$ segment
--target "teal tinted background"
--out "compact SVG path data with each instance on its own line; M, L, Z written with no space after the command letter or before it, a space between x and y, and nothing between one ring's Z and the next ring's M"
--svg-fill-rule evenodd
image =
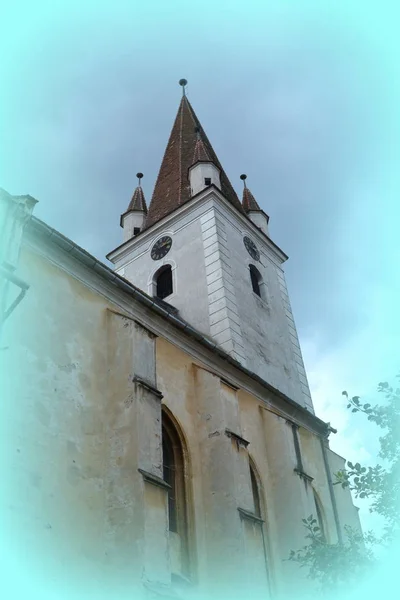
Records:
M373 398L377 382L393 378L398 369L399 320L398 315L399 274L398 263L399 68L398 13L397 2L145 2L92 3L40 2L15 2L2 9L0 131L0 186L15 194L29 193L40 201L33 213L103 260L106 253L120 243L119 215L125 210L136 182L135 173L141 169L148 202L180 96L178 78L188 78L188 95L234 186L241 191L240 173L247 172L249 188L271 218L271 237L288 253L287 278L317 413L340 430L330 446L351 460L374 461L377 450L376 430L345 410L341 389ZM381 525L368 514L368 506L359 504L365 527ZM21 574L11 581L22 585Z

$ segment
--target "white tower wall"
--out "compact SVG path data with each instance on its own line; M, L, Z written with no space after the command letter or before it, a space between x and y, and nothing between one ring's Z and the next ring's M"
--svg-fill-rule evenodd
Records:
M218 188L221 189L220 178L220 171L214 164L210 163L203 163L199 162L192 167L189 172L189 177L191 188L191 192L192 196L196 195L207 187L208 187L205 183L205 179L208 178L212 181L209 182L214 185Z
M211 337L226 351L243 365L292 399L312 411L312 403L281 264L285 258L268 239L245 217L237 212L214 190L205 190L203 194L131 241L110 256L120 274L147 293L153 296L153 282L156 271L165 263L172 266L174 292L164 300L177 308L182 318L203 333ZM158 239L167 235L172 238L172 248L164 258L158 261L151 260L151 248ZM262 298L253 293L248 264L255 264L262 277ZM243 242L244 235L250 237L260 251L260 261L254 261L248 253Z
M127 241L134 237L134 229L138 228L142 229L145 215L144 211L130 211L121 216L121 225L123 229L123 242Z
M259 211L249 211L248 216L254 224L258 227L267 235L269 235L268 222L267 216L263 212Z

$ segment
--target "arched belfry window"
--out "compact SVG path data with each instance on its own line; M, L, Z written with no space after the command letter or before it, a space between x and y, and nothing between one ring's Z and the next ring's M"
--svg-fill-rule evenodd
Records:
M322 539L326 541L326 530L325 530L323 514L322 507L319 498L316 493L314 489L313 491L314 501L315 502L316 514L318 525Z
M250 272L250 276L253 292L256 293L260 298L261 296L261 290L262 278L260 273L256 267L250 263L249 268Z
M171 418L164 409L162 415L162 440L163 462L163 475L164 481L171 487L168 491L168 518L170 538L171 569L176 574L187 574L188 570L188 535L187 512L187 501L185 477L185 455L181 438Z
M154 277L155 289L155 294L157 298L163 299L167 297L173 293L173 281L172 270L171 265L164 265L157 271Z

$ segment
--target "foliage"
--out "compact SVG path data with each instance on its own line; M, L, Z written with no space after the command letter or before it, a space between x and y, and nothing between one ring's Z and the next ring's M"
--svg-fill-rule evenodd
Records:
M400 528L400 388L393 388L387 383L379 383L378 392L384 396L384 402L375 405L363 404L358 396L350 398L346 392L342 392L348 401L347 407L354 413L362 413L382 430L382 435L379 439L380 446L379 457L384 462L373 467L367 467L357 463L347 462L346 469L337 473L335 484L351 490L356 498L371 499L370 511L382 516L385 520L386 526L383 535L378 538L371 533L362 534L345 526L346 540L342 543L328 544L324 538L315 518L311 514L303 523L307 531L308 545L297 551L292 550L288 559L308 569L308 577L318 582L322 590L331 592L359 581L363 573L375 563L373 548L380 544L388 544L399 534Z
M347 588L358 581L375 563L371 547L375 540L371 533L365 536L350 527L345 527L347 540L345 544L336 543L332 544L327 543L315 518L311 515L306 519L302 520L307 532L306 539L310 540L308 544L298 551L291 551L288 560L298 563L300 567L308 569L308 577L317 582L322 592L330 593L334 590L339 591L343 588Z
M353 413L360 412L367 416L368 420L374 423L385 432L379 439L380 445L379 457L384 461L385 467L379 464L373 467L366 468L359 463L353 464L347 461L347 469L336 474L336 483L352 490L356 498L368 498L372 500L370 510L382 516L386 522L386 530L381 542L391 541L399 533L400 521L400 388L393 388L387 383L380 383L377 391L385 396L385 403L378 405L362 404L359 397L349 398L347 392L342 392L348 399L347 408L351 409Z

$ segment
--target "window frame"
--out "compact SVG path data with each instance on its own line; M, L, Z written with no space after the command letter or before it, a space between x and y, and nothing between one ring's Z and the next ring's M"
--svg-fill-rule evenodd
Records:
M164 300L169 297L173 295L174 291L174 282L172 264L166 263L159 268L156 272L153 277L153 296L161 300ZM169 274L169 280L170 286L168 289L172 290L170 292L164 295L159 295L159 278L168 272Z
M250 263L249 266L250 279L253 293L255 294L262 300L264 300L262 290L263 280L262 276L260 272L254 264Z
M162 430L163 474L164 480L171 485L172 483L172 489L168 491L168 529L170 533L178 535L180 539L182 574L186 577L190 577L191 564L189 538L190 538L189 523L189 492L187 484L187 453L186 446L178 426L169 411L163 407L162 412L162 420L161 424ZM169 443L168 451L173 462L172 469L173 477L166 477L164 462L164 456L165 442ZM171 521L171 509L175 510ZM175 572L175 575L181 575Z
M323 507L315 488L313 488L313 495L316 512L316 517L318 525L320 529L322 540L327 543L328 540Z

